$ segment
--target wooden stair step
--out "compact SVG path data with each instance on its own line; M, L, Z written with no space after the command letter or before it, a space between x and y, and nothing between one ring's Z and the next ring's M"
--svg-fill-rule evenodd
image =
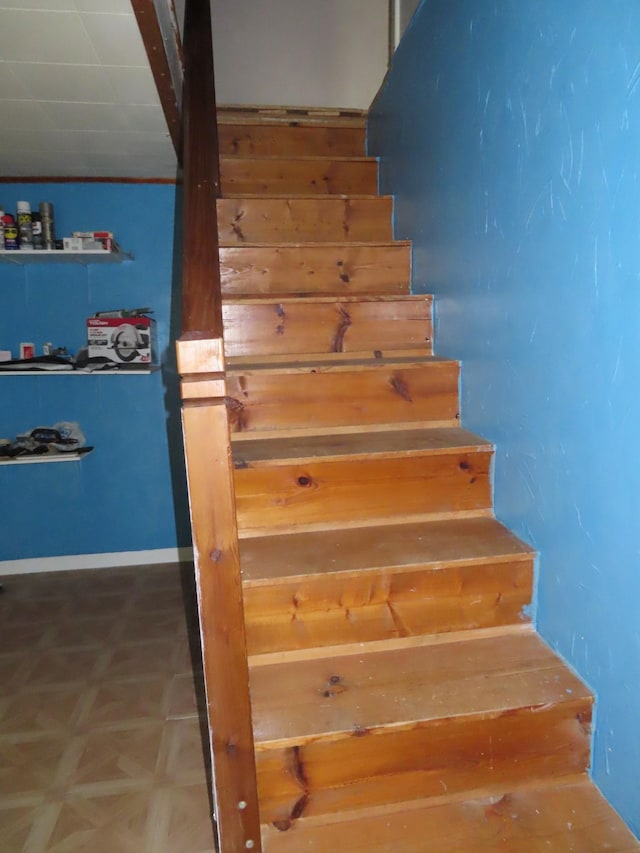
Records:
M583 772L588 766L592 694L529 628L517 631L476 639L472 631L466 638L437 644L253 666L250 675L261 817L262 823L276 823L284 830L303 817L459 792L492 784L511 785L530 780Z
M428 296L388 296L336 297L318 296L296 297L287 296L278 298L264 296L260 297L227 299L223 303L224 338L227 357L252 355L297 354L401 350L422 347L426 356L432 353L432 298Z
M344 359L322 361L320 356L313 362L285 362L278 364L245 363L235 370L231 361L227 371L226 383L231 431L238 432L337 427L361 425L436 421L454 426L458 419L459 363L425 355L422 359L396 357L347 360L348 352Z
M238 246L234 236L234 245L222 245L220 249L222 292L225 297L266 293L286 294L325 293L344 295L364 293L369 294L408 294L411 263L411 245L407 242L340 242L279 244L245 244Z
M361 156L365 154L365 138L366 132L363 121L338 119L320 121L302 117L265 117L261 119L252 114L218 116L218 135L219 149L222 155L262 156L279 155L297 156L302 155Z
M455 798L434 798L433 802L421 800L399 804L388 808L371 809L299 820L284 832L271 825L263 825L262 840L264 853L325 853L329 851L348 851L352 853L423 853L427 849L432 853L543 853L602 853L609 850L618 853L638 853L640 844L589 779L581 775L575 779L564 777L557 781L474 792Z
M280 124L288 125L292 124L308 126L329 126L366 128L368 111L364 110L336 107L292 106L275 105L219 104L217 108L217 124L229 123L236 124L241 123Z
M252 655L270 652L356 642L363 642L523 622L529 618L522 610L530 603L534 552L493 518L468 518L443 521L268 536L242 540L240 549L248 649Z
M219 242L240 245L247 242L350 242L389 242L392 238L392 199L388 196L369 196L365 195L344 197L336 196L280 197L256 196L247 195L221 198L217 200Z
M259 535L269 531L290 531L297 526L302 530L356 526L366 523L390 523L465 512L471 514L490 514L492 446L462 428L405 429L378 432L248 439L234 445L236 505L240 536Z
M223 156L220 160L221 188L223 195L245 193L308 195L313 194L378 194L378 163L376 159L367 157L305 156L292 157L272 156Z

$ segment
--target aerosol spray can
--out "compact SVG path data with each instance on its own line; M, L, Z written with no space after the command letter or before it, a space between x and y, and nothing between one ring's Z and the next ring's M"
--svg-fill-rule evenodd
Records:
M49 250L55 249L55 229L53 204L50 202L39 202L39 210L41 219L43 248Z
M25 201L17 201L17 219L20 250L33 250L33 240L32 223L31 208L29 202Z

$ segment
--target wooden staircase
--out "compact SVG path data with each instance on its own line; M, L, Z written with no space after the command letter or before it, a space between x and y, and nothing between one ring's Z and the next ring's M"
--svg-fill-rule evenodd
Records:
M219 109L222 193L218 208L225 338L227 407L230 417L263 851L356 853L640 850L640 846L588 780L592 695L537 636L526 614L532 588L534 553L493 518L491 481L492 445L459 426L458 363L432 355L431 296L409 296L410 244L392 241L392 198L377 196L377 163L364 155L364 116L352 112Z

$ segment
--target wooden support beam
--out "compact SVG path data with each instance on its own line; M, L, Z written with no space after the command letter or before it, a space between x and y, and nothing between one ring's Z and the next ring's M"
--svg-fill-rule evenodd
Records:
M199 391L198 374L207 386L212 373L223 376L222 341L194 340L187 338L177 344L179 370L188 381L183 383L183 428L193 539L194 555L213 772L213 787L219 850L224 851L261 850L260 833L243 606L228 418L224 397L206 398ZM221 357L212 357L217 350Z
M177 28L171 25L168 6L167 13L160 18L153 0L131 0L132 6L143 41L171 139L179 161L181 157L181 121L180 110L182 71L180 63L181 53Z

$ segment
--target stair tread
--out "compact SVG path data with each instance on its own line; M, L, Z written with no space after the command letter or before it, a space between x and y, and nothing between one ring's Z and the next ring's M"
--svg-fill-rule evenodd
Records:
M264 437L246 438L239 444L234 444L235 467L244 467L254 464L288 464L294 459L299 462L331 458L367 459L373 455L398 456L466 451L487 451L492 449L491 443L460 427L439 427L433 428L390 430L370 433L349 433L271 438Z
M316 108L284 108L263 106L225 105L218 105L217 110L217 124L274 126L289 125L294 124L298 126L345 127L362 128L366 127L367 112L359 110L324 109Z
M384 807L304 819L294 823L286 833L273 826L263 826L262 837L264 853L323 853L342 850L351 853L424 853L426 848L432 853L493 853L498 850L508 853L576 853L594 853L606 850L627 853L640 850L640 844L593 784L585 776L511 788L502 787L469 793L463 797L422 800Z
M343 295L339 293L331 294L319 294L313 293L302 296L290 293L280 295L272 293L259 293L255 294L232 295L223 297L223 304L261 305L270 303L299 304L320 303L324 304L343 303L410 303L432 302L433 298L431 294L373 294Z
M383 240L375 239L370 241L353 241L349 240L341 241L257 241L247 241L240 244L232 242L219 241L220 248L245 249L286 249L309 248L323 250L338 249L342 251L349 247L358 248L372 248L376 247L391 248L412 246L411 241L405 240ZM326 198L340 198L336 196L326 196ZM318 198L318 196L311 196L308 198ZM366 198L374 198L378 196L370 196ZM263 196L255 196L260 199Z
M378 158L373 156L359 155L349 155L331 154L301 155L246 154L221 154L220 161L229 160L236 162L263 161L281 163L285 163L293 161L309 163L324 162L332 162L336 161L348 163L378 163Z
M390 350L386 354L376 357L369 354L363 357L349 352L336 353L334 357L326 357L324 353L314 355L312 362L290 355L287 360L270 363L268 359L258 361L256 356L243 358L238 364L233 356L227 360L227 374L277 372L287 373L294 372L316 373L321 372L339 372L349 370L373 370L380 368L397 366L401 368L432 366L431 367L458 365L457 361L427 354L396 355Z
M269 366L286 365L293 362L295 358L295 364L299 366L316 364L319 358L328 365L342 362L347 359L354 363L386 360L393 363L396 359L406 359L414 363L420 363L427 358L440 358L432 356L423 346L399 350L383 348L379 350L357 350L345 352L301 353L296 353L295 357L289 354L281 354L277 353L260 356L261 366L265 367ZM251 355L229 356L226 362L230 369L238 372L255 364L255 356ZM452 364L457 364L457 362L444 359L445 363Z
M393 196L368 193L278 193L271 192L265 193L240 193L228 192L219 197L221 199L228 200L239 199L243 200L252 199L263 201L292 199L298 201L307 201L311 202L324 201L353 201L364 200L366 201L377 200L387 201L392 200ZM247 241L244 245L251 245L251 241ZM284 242L277 245L286 245Z
M533 629L479 638L471 631L468 638L432 645L356 653L334 657L307 659L252 667L250 676L255 743L258 751L312 741L340 739L391 727L395 730L413 727L417 724L466 717L493 718L525 709L531 712L553 705L591 703L592 695L588 689L541 640Z
M419 567L429 565L440 569L445 565L485 562L531 555L534 551L495 519L482 517L392 524L383 528L368 526L352 529L339 529L258 537L241 541L240 550L244 584L250 586L314 574L361 572L365 570L392 571L412 566Z

